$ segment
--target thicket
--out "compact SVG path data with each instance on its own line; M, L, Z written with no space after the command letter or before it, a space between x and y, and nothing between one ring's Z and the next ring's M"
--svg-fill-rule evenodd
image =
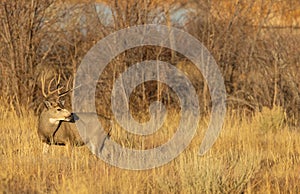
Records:
M60 74L64 83L73 78L83 57L94 44L102 38L115 31L135 25L152 23L163 24L181 28L196 37L205 45L215 58L223 75L228 96L227 103L228 108L248 113L261 110L265 107L281 106L294 124L298 124L300 108L300 78L298 74L300 58L300 41L299 30L292 26L277 28L269 23L276 15L273 10L273 1L254 1L249 2L239 1L227 10L210 0L196 1L178 1L168 2L168 6L151 1L133 0L124 1L118 0L108 3L103 7L96 3L84 3L78 4L58 3L52 0L14 1L3 0L0 4L0 83L1 101L9 107L22 114L22 107L33 109L38 113L43 100L40 81L42 74L49 81L53 76ZM126 51L113 60L100 77L96 95L98 108L100 113L108 116L112 114L110 110L110 98L113 81L128 67L140 61L152 59L159 59L170 63L186 72L192 82L196 87L203 110L209 111L209 95L206 84L201 75L189 61L181 55L168 49L150 46L144 46ZM160 98L167 104L174 103L172 92L167 86L151 82L137 89L133 98L132 108L136 110L144 110L149 101ZM296 9L297 2L288 4L288 9ZM175 17L181 10L185 10L185 14Z

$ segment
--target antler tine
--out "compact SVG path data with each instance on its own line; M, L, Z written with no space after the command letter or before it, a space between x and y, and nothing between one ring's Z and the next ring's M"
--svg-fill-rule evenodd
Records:
M72 78L70 77L67 82L66 88L69 90L70 90L69 87L70 83Z
M42 93L45 98L47 98L48 97L46 93L45 92L45 77L44 73L42 77L41 75L41 82L42 86L41 84L42 88Z
M51 92L51 87L53 82L55 78L52 78L49 83L48 86L48 94L52 93Z
M59 72L58 74L58 78L56 82L57 86L57 88L58 88L60 84L61 76Z
M55 77L51 79L48 86L48 95L51 95L57 92L59 96L59 92L62 88L63 90L63 87L58 87L60 85L57 85L57 87L55 90L51 91L51 87L53 82L56 78Z
M67 90L62 93L58 95L60 96L58 97L62 97L66 95L71 91L73 90L71 89L69 89L69 85L70 85L71 78L69 78L67 82L66 89Z

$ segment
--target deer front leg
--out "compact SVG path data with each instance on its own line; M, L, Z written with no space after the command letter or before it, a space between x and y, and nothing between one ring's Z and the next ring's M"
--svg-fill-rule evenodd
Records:
M50 145L49 145L45 143L44 142L43 149L43 154L44 154L48 153Z

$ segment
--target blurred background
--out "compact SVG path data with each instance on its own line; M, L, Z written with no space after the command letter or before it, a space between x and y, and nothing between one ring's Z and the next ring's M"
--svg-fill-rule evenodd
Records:
M48 81L56 75L61 75L63 84L69 79L73 78L82 59L92 46L98 41L111 33L121 29L140 24L161 24L180 28L194 36L207 47L215 59L223 75L228 96L227 103L229 110L233 109L245 114L260 110L265 107L281 106L290 117L292 123L298 125L300 106L300 78L298 74L300 58L300 2L296 0L281 1L265 0L256 1L230 0L223 1L213 0L182 0L160 1L137 0L93 1L60 1L42 0L40 1L2 1L0 5L0 91L2 104L22 114L21 107L39 112L42 100L40 79L43 74ZM190 61L180 54L165 48L146 46L128 50L116 57L109 65L99 79L96 96L98 111L107 116L111 115L110 106L110 98L113 81L127 68L134 63L145 60L156 59L165 61L184 71L196 88L203 113L208 112L210 105L210 98L206 83L201 74ZM173 104L174 99L170 99L172 91L159 83L146 83L132 95L135 103L139 105L135 110L146 108L148 103L142 103L143 99L161 98L167 104Z

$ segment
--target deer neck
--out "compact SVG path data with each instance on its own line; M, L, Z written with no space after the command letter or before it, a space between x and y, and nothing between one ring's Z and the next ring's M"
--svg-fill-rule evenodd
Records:
M39 126L40 130L44 130L49 132L51 133L55 132L60 125L62 121L52 118L51 116L46 113L42 113L40 117L39 124Z

